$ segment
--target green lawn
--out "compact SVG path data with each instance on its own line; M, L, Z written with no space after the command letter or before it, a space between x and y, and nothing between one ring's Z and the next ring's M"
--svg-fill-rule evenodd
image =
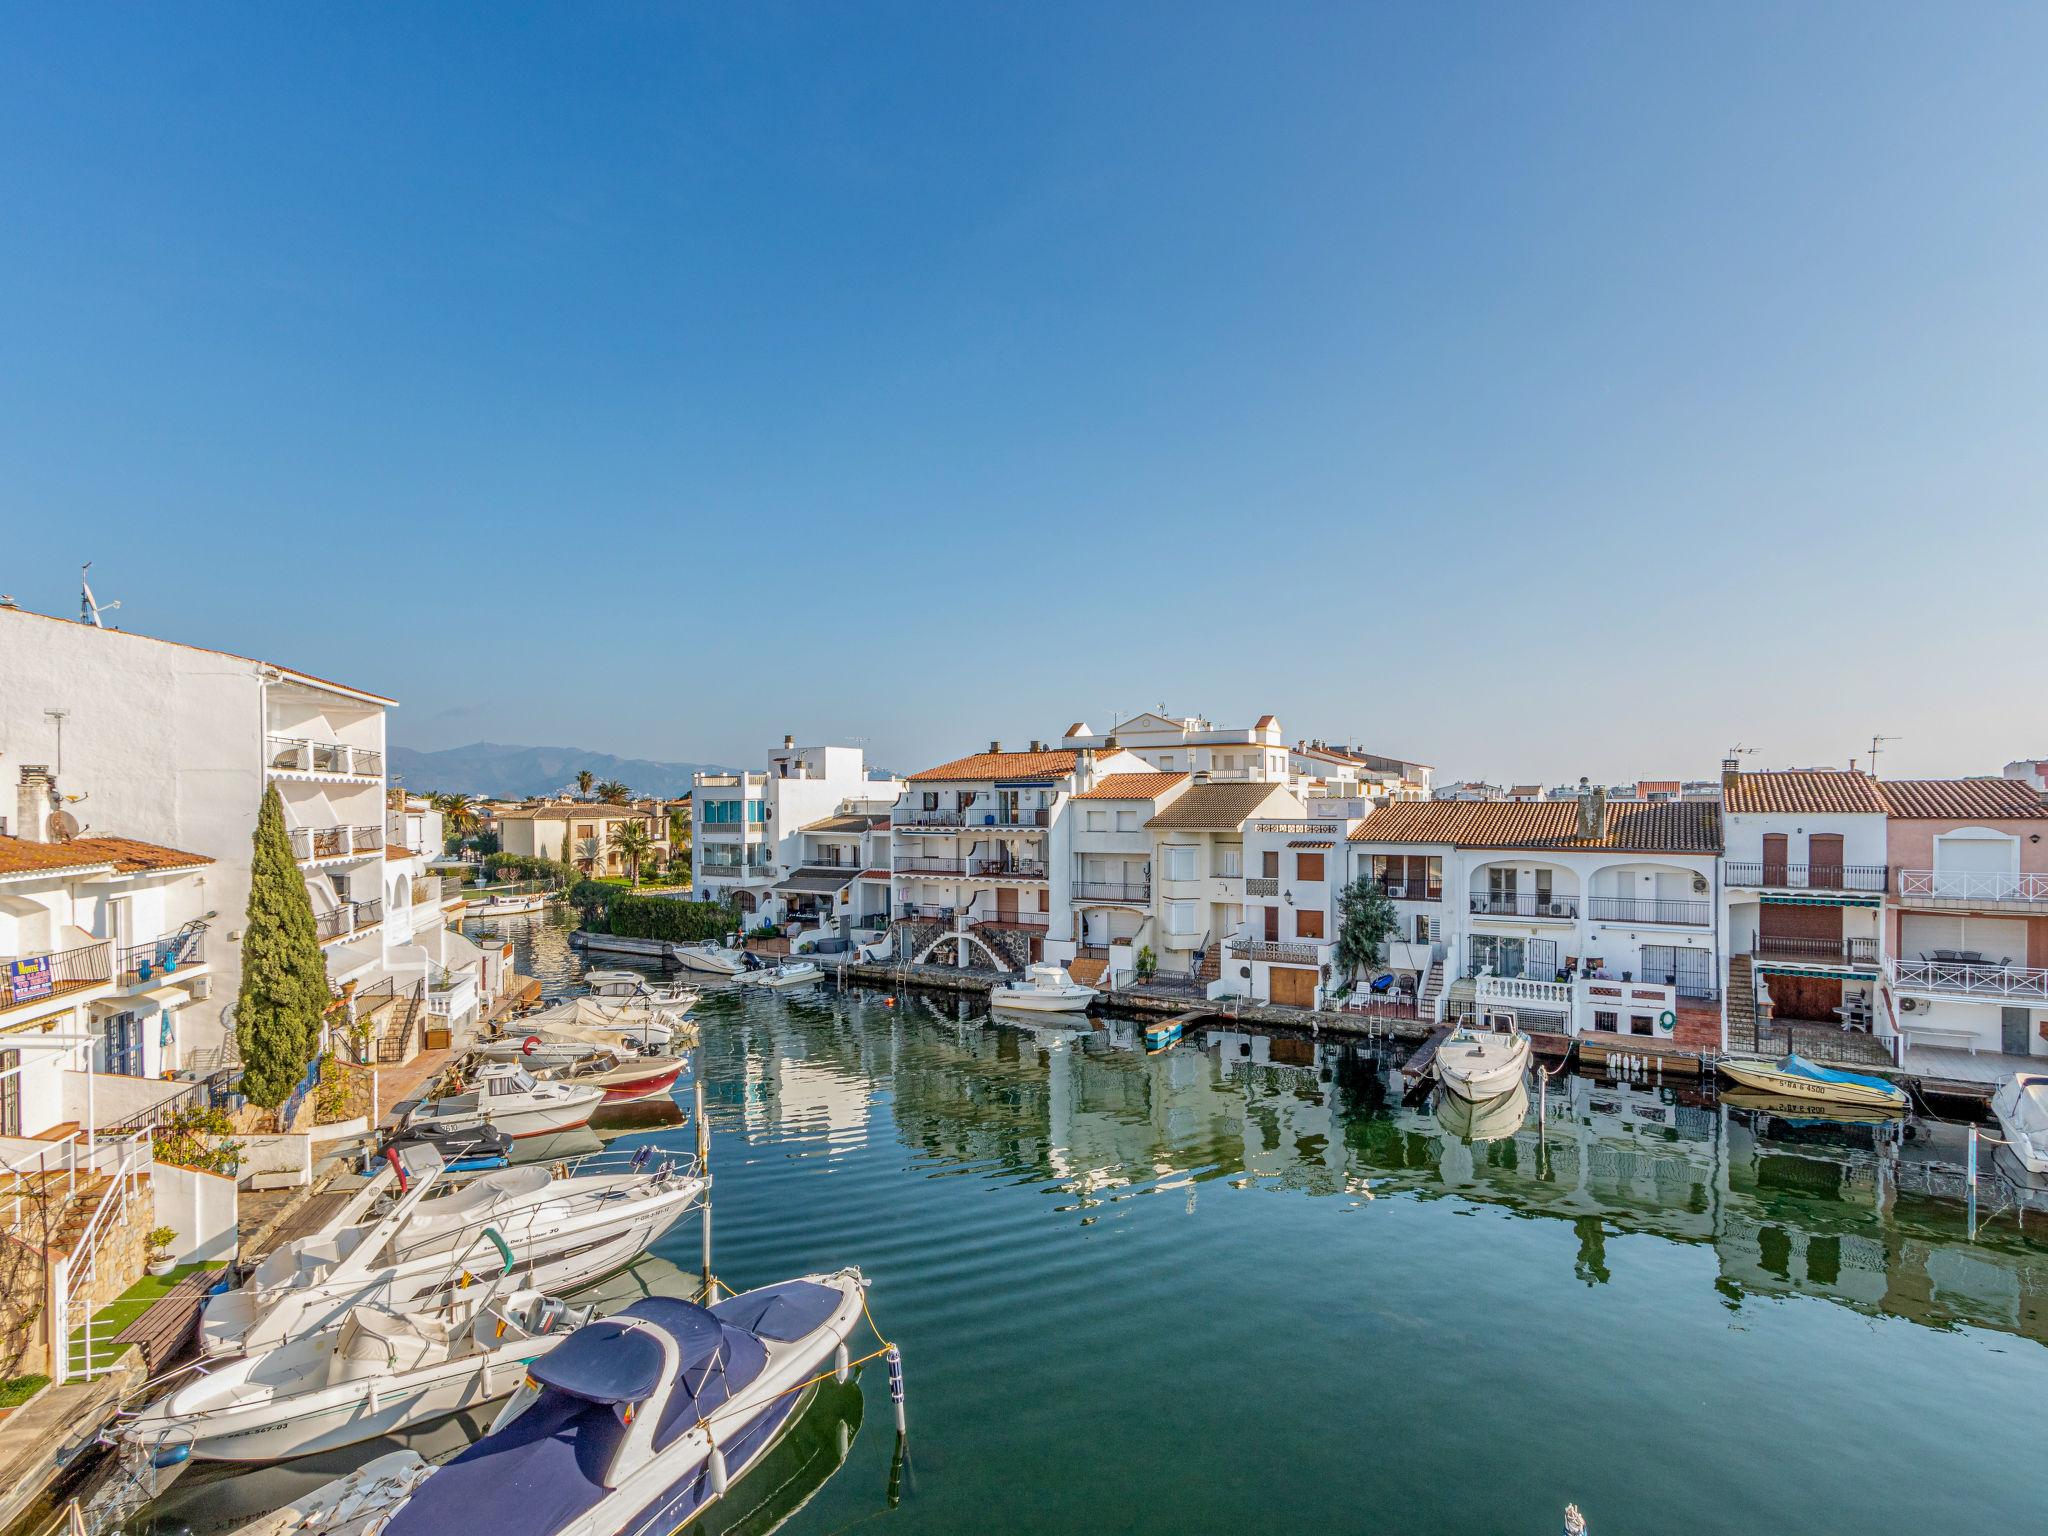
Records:
M94 1314L91 1320L92 1338L91 1358L84 1363L87 1371L96 1372L110 1366L126 1346L114 1343L115 1336L134 1322L183 1278L200 1270L225 1268L225 1262L180 1265L164 1276L145 1275L113 1301ZM86 1329L82 1326L71 1335L71 1358L74 1363L85 1359Z

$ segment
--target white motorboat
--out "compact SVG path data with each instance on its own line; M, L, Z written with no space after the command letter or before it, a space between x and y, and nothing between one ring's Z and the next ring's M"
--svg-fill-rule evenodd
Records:
M308 1333L335 1327L351 1307L374 1305L399 1313L435 1309L465 1285L515 1268L526 1287L561 1294L627 1264L701 1201L707 1185L686 1160L645 1145L632 1153L600 1151L565 1164L559 1174L537 1163L490 1172L451 1192L434 1194L442 1175L441 1159L429 1150L417 1154L418 1178L380 1215L370 1216L365 1202L384 1188L381 1177L319 1234L286 1242L266 1256L242 1286L207 1298L200 1317L200 1352L211 1357L260 1352ZM485 1231L496 1232L513 1254L509 1265Z
M1495 1015L1490 1025L1459 1024L1438 1046L1433 1063L1443 1087L1459 1098L1481 1103L1511 1092L1521 1082L1531 1057L1531 1043L1510 1015Z
M526 1366L591 1318L591 1308L573 1308L541 1292L521 1289L498 1299L480 1287L458 1294L447 1312L401 1316L370 1306L350 1308L339 1326L218 1365L144 1408L121 1429L121 1439L147 1447L182 1445L194 1459L243 1462L281 1460L326 1451L405 1429L506 1396L518 1386Z
M487 1435L444 1464L420 1474L408 1463L381 1457L375 1486L385 1487L389 1520L380 1525L342 1523L361 1515L371 1484L359 1481L344 1512L339 1492L315 1494L302 1508L324 1499L337 1513L288 1527L307 1536L348 1536L374 1529L381 1536L444 1536L457 1531L488 1531L493 1536L665 1536L694 1520L762 1459L792 1421L812 1379L832 1369L863 1312L860 1272L848 1269L745 1292L709 1307L666 1297L648 1297L605 1319L586 1325L536 1362Z
M490 918L530 914L543 910L548 899L544 893L487 896L480 900L473 899L465 903L465 917Z
M229 1536L295 1536L317 1532L321 1536L370 1536L392 1509L435 1469L414 1450L398 1450L379 1455L343 1477L322 1484L288 1504L233 1529Z
M587 970L582 977L590 996L637 1003L674 1016L687 1013L701 996L700 990L687 984L657 981L632 970Z
M2018 1071L1995 1092L1991 1106L2011 1153L2030 1174L2048 1174L2048 1075Z
M780 990L815 984L823 980L824 972L816 962L793 960L757 971L750 972L743 978L748 984Z
M1100 996L1095 989L1073 981L1063 964L1040 963L1029 966L1024 983L999 985L990 990L989 1001L991 1006L1040 1012L1067 1012L1084 1011Z
M397 1118L396 1129L402 1133L437 1127L461 1128L484 1123L516 1139L573 1129L587 1124L603 1097L602 1091L567 1082L538 1080L516 1062L490 1060L460 1094L416 1104Z
M758 968L761 962L746 951L709 941L694 944L670 945L669 958L687 969L731 978L751 968Z
M582 997L566 1000L520 1019L508 1033L483 1045L484 1055L495 1060L521 1060L535 1054L524 1049L528 1040L583 1042L616 1052L654 1054L684 1048L695 1041L695 1027L686 1020L672 1020L658 1011L628 1001ZM577 1054L565 1049L550 1055L571 1056Z

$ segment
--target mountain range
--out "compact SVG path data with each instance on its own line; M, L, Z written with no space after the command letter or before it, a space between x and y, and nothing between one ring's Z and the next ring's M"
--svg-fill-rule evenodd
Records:
M589 770L598 781L619 780L636 794L670 797L689 791L693 773L727 771L714 764L633 759L571 747L539 747L482 742L430 752L392 745L387 750L387 770L391 779L414 793L459 792L498 798L519 798L547 794L573 785L578 770Z

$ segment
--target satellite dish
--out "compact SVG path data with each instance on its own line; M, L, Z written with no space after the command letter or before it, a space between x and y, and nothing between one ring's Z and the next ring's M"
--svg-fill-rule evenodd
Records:
M58 810L50 815L47 825L49 838L53 841L61 843L68 842L77 835L79 828L76 818L66 811Z

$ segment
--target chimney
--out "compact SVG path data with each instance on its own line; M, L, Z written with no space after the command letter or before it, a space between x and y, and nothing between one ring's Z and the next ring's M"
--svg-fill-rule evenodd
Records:
M794 744L794 736L786 733L783 742L783 749L786 751L793 750Z
M1093 788L1097 780L1095 749L1084 747L1077 749L1075 769L1075 793L1083 793Z
M1030 740L1029 751L1033 753L1041 753L1044 749L1044 743L1040 740L1035 738Z
M1848 772L1853 775L1858 772L1858 759L1851 757L1848 762Z
M1730 756L1723 759L1721 767L1721 781L1724 797L1733 789L1740 775L1739 757Z
M1104 744L1104 750L1113 752L1121 749L1119 740L1114 734L1106 738Z
M993 754L1002 752L1002 746L999 740L992 740L989 745L989 752Z
M1582 776L1576 789L1579 812L1578 833L1579 839L1593 841L1605 836L1606 814L1606 792L1604 787L1596 789L1589 786L1588 778Z
M55 804L54 788L47 765L26 764L21 768L18 792L18 822L15 835L23 840L39 843L49 841L48 824L51 811Z

